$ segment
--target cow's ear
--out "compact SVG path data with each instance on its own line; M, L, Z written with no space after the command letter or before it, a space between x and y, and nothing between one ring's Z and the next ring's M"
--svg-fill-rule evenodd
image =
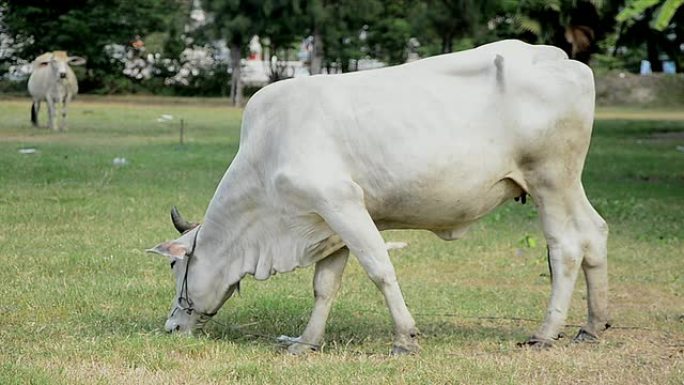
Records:
M154 253L165 256L173 260L180 260L184 259L188 251L186 246L182 244L177 242L172 241L170 242L165 242L158 245L153 248L146 250L148 252Z
M70 58L69 56L69 64L72 65L82 65L86 63L86 59L82 57L75 56L71 56Z

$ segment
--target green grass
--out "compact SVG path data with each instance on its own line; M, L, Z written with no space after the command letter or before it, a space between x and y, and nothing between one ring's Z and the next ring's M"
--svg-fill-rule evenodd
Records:
M533 205L506 204L473 227L463 241L445 242L424 231L387 231L386 239L408 241L409 247L391 254L406 298L423 334L421 355L390 359L391 323L381 296L352 258L328 325L328 333L323 352L304 357L285 356L273 342L278 334L298 335L306 323L311 305L311 267L262 282L245 279L241 295L229 301L215 319L228 327L209 323L204 337L192 338L167 335L161 330L174 292L170 270L165 259L144 253L144 249L176 236L168 217L170 206L177 205L187 218L200 219L238 145L240 110L224 107L223 100L111 99L90 98L74 103L69 116L70 130L63 134L34 129L28 124L28 100L0 100L0 339L0 384L267 384L498 384L559 383L684 384L684 153L676 147L684 145L684 117L680 112L608 110L599 115L584 177L587 194L612 228L609 249L612 313L615 326L598 345L575 345L564 339L548 352L516 348L540 324L550 292L544 244ZM568 322L579 325L585 320L584 285L578 282ZM179 118L186 123L186 145L178 145ZM127 157L126 167L112 166L114 157ZM162 114L173 114L174 121L163 123L155 121ZM36 154L19 154L21 148L36 148ZM569 336L576 332L575 326L564 329Z

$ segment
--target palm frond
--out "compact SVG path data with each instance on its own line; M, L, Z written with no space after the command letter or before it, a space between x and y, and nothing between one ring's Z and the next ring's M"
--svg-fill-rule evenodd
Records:
M527 16L523 15L518 15L513 18L515 26L520 30L532 33L537 36L541 35L542 29L540 22Z
M642 15L643 15L646 10L661 3L663 0L632 0L627 3L624 9L621 10L616 17L616 20L621 23L630 23Z
M684 4L684 0L666 0L663 4L658 11L651 24L652 28L659 31L663 31L670 23L670 22L679 8Z

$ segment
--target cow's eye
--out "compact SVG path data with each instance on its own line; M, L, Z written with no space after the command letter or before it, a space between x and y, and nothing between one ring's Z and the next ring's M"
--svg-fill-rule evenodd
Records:
M175 260L170 263L170 267L173 269L176 262Z

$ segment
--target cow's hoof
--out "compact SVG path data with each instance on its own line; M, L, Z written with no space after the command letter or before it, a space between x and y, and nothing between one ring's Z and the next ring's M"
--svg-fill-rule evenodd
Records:
M517 343L517 347L529 347L535 349L541 350L546 349L553 347L553 340L544 339L537 337L530 337L526 341Z
M317 351L321 348L319 345L312 344L301 341L301 337L291 337L283 335L277 338L278 343L284 348L287 348L287 353L295 355L301 355Z
M410 346L405 346L393 345L391 352L391 356L395 356L414 355L419 353L420 349L417 343L413 346L409 347Z
M318 351L318 346L308 345L310 344L297 343L295 343L287 347L287 351L289 354L296 355L303 355L314 352Z
M598 343L599 339L599 337L595 334L583 328L580 328L577 334L573 339L573 342L578 343Z
M395 339L391 352L391 355L395 356L406 355L411 355L419 353L420 349L417 339L417 331L409 336Z

